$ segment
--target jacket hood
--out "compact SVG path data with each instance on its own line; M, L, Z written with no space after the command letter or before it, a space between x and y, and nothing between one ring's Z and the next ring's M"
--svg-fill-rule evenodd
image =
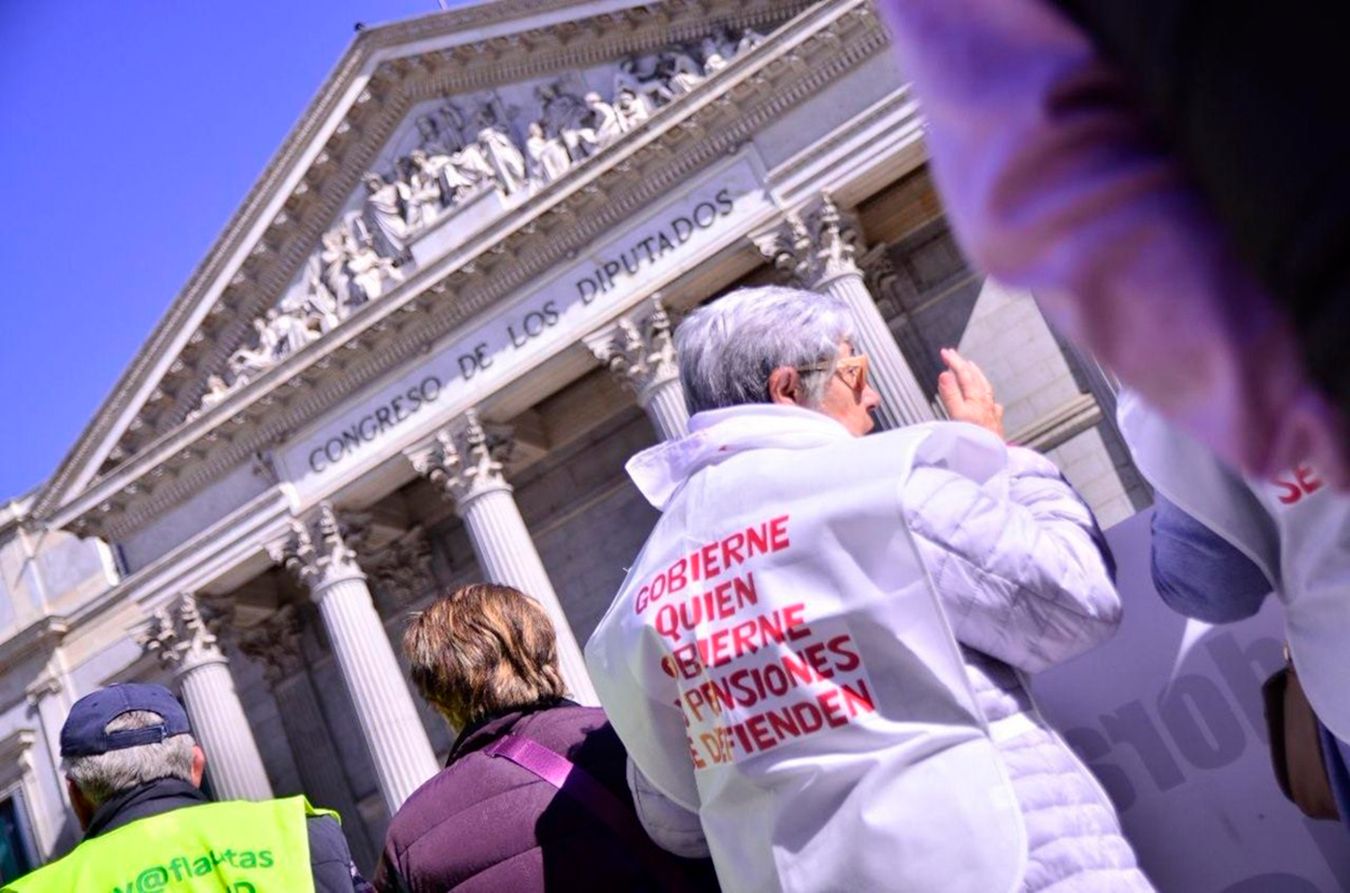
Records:
M681 486L697 472L744 452L759 449L808 449L851 439L849 431L831 417L812 410L775 404L750 404L700 412L689 418L689 435L657 445L634 455L624 466L635 484L652 505L663 510Z

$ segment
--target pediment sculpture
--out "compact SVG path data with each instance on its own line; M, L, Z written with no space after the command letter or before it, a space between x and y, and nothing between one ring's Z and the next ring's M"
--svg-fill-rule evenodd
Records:
M525 200L645 122L655 111L685 95L765 39L757 31L721 28L696 43L675 46L578 73L423 103L414 109L401 135L392 140L377 167L367 172L336 223L324 233L301 273L272 308L253 322L253 343L234 352L225 371L211 375L196 416L292 354L331 331L362 305L380 299L417 267L414 249L419 239L458 216L473 216L472 229Z

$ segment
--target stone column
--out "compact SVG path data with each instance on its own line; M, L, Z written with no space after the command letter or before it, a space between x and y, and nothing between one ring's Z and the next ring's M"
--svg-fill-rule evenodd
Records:
M332 506L323 502L314 527L293 519L290 537L272 550L273 558L287 566L308 588L317 607L351 698L389 811L392 816L407 797L439 767L388 637L375 608L365 578Z
M930 359L942 366L936 357L927 358L928 348L918 331L909 308L918 298L907 278L903 280L890 254L889 246L882 244L872 247L856 259L864 274L864 280L869 290L876 298L876 305L899 347L902 355L916 374L920 389L925 395L936 392L936 372L931 367ZM935 419L946 420L948 415L939 398L934 395L927 403Z
M598 704L577 640L512 495L512 488L502 474L502 465L474 411L470 409L459 437L448 428L440 430L433 441L408 455L417 471L430 479L452 501L467 530L482 574L488 581L512 586L538 600L554 623L562 675L573 699L586 704Z
M173 602L156 611L149 626L140 638L146 650L157 653L171 669L177 682L197 740L207 756L206 770L219 799L267 800L273 795L257 746L235 687L226 659L199 608L197 597L185 592Z
M617 323L588 337L585 341L597 358L611 370L619 380L634 391L638 403L648 415L661 440L677 439L687 433L689 416L679 375L672 335L674 326L660 299L657 295L648 306L620 319Z
M878 412L878 426L884 429L933 419L932 411L864 282L863 272L856 261L858 234L853 221L846 219L828 196L824 196L808 213L788 212L782 226L755 239L756 246L781 269L791 274L804 288L841 298L850 308L855 328L855 348L869 356L869 378L883 399Z
M379 855L371 843L330 729L320 707L317 694L306 669L300 641L300 615L295 605L284 605L264 623L240 632L239 650L262 664L265 677L273 693L304 792L314 805L335 810L342 816L342 827L356 862L364 871L373 869Z

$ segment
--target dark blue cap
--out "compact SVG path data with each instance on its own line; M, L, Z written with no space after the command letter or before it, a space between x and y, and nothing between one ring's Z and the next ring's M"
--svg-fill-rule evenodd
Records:
M76 757L96 755L115 750L163 741L167 738L191 732L188 717L181 704L167 688L156 684L124 683L106 687L80 698L74 705L61 731L60 748L62 757ZM165 722L144 728L106 732L105 727L114 719L132 711L149 711L164 717Z

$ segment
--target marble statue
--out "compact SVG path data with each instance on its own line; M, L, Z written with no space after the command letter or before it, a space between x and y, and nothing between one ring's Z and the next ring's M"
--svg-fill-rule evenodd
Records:
M651 117L652 109L645 97L628 90L624 90L616 97L615 106L625 130L630 130L639 125Z
M323 283L341 307L345 308L350 298L351 292L350 276L347 270L348 246L350 239L350 229L345 225L341 224L323 234L321 241L322 245L319 256L321 267L321 276Z
M674 95L658 71L660 63L658 58L644 57L640 59L626 59L621 62L613 80L613 92L616 97L626 92L646 100L647 109L655 108L670 101Z
M297 300L291 292L279 305L284 312L294 312L299 313L318 326L320 332L325 334L341 322L341 305L337 296L329 289L324 278L324 266L321 253L311 256L306 265L304 290Z
M735 55L747 52L753 49L763 43L766 37L750 27L746 27L742 31L736 45Z
M415 150L408 156L400 160L402 179L408 187L405 209L405 220L411 233L430 224L440 212L442 205L442 192L437 176L427 172L428 159L426 153L421 150ZM445 159L449 162L448 156L439 156Z
M724 69L730 64L724 53L723 47L714 37L705 37L701 45L701 52L703 56L703 72L706 77L710 77Z
M224 400L235 388L227 384L222 376L215 374L210 374L207 379L207 391L202 395L199 412L203 412Z
M277 359L283 358L291 353L299 350L319 337L320 332L312 328L302 314L294 312L284 312L278 308L268 309L265 317L267 328L274 333L277 347L275 353Z
M495 123L488 123L484 122L477 136L477 142L496 180L498 188L506 195L510 195L520 190L526 181L525 161L524 156L504 127Z
M528 158L528 171L532 185L544 185L552 182L565 174L573 162L566 146L560 138L547 136L543 122L537 121L529 125L529 135L526 142L526 151Z
M562 139L566 149L573 160L580 161L586 156L582 136L590 111L583 99L565 91L558 84L550 84L537 87L536 96L541 104L543 116L542 121L551 134Z
M353 307L380 298L384 292L384 280L388 278L396 282L403 282L404 276L391 259L381 255L373 248L371 240L368 238L354 246L347 263L353 286Z
M667 71L666 82L671 93L676 96L685 95L698 86L705 78L703 67L686 53L678 50L664 53L662 59L662 66Z
M259 342L255 348L241 348L232 355L229 361L230 368L234 374L237 386L241 379L246 383L255 375L273 366L278 358L279 334L268 325L268 321L264 318L253 319L253 325Z
M612 103L606 103L598 93L592 92L586 94L586 105L589 105L591 113L590 130L594 136L596 146L603 148L624 135L624 116L620 115Z
M408 186L400 181L388 182L381 175L372 172L363 177L367 193L363 209L362 219L373 246L382 256L393 258L401 257L406 249L408 230L403 211L410 193Z

